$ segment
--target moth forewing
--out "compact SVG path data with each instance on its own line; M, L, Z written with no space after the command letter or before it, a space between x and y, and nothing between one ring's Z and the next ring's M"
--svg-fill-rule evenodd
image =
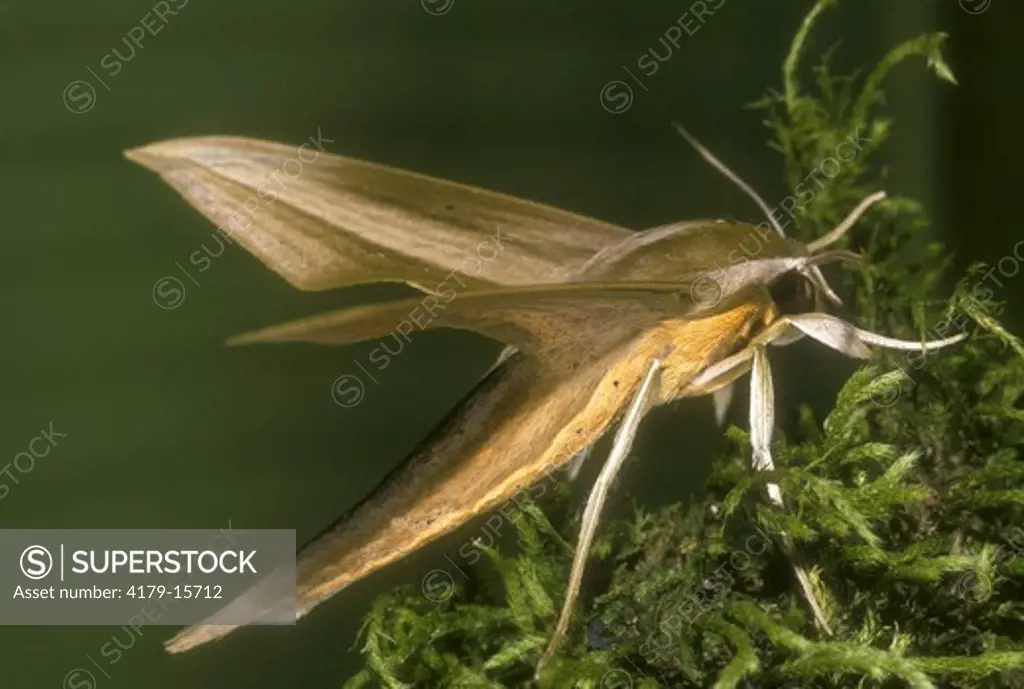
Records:
M319 290L360 283L404 282L429 292L457 272L460 284L473 288L558 282L600 249L631 234L627 229L560 209L453 182L327 153L319 136L314 143L295 146L238 137L199 137L165 140L125 152L128 158L154 171L224 232L297 288ZM491 242L486 255L499 251L494 260L477 261L483 242Z
M729 271L699 273L675 283L639 282L603 283L582 282L474 292L440 306L431 296L348 308L291 322L230 338L229 345L274 342L307 342L321 344L346 344L394 334L407 338L417 329L450 328L471 330L513 346L519 351L558 367L574 367L579 359L596 357L666 320L695 321L691 329L714 326L710 324L700 325L696 322L751 302L766 303L768 297L759 286L761 280L801 264L801 259L767 259L757 266L752 262ZM413 323L408 314L430 300L434 302L427 309L433 316L425 322ZM695 298L696 288L706 280L714 282L714 300Z

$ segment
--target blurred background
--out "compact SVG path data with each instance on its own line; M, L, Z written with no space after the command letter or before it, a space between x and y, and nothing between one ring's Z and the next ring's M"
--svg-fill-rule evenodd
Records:
M500 348L467 333L441 332L417 335L353 407L334 402L331 385L340 375L358 375L374 343L337 349L294 346L224 349L223 340L234 333L341 306L404 293L398 286L300 294L237 247L228 247L203 273L181 271L214 229L155 176L123 159L121 150L176 135L237 134L297 143L322 133L329 151L462 181L567 208L637 229L688 218L727 216L758 221L753 205L694 155L668 125L678 118L771 201L787 195L780 156L767 148L760 114L741 108L780 83L780 65L810 1L727 0L648 77L635 64L694 3L686 1L370 0L96 0L8 0L1 5L0 193L5 211L0 286L6 336L0 339L0 467L46 429L65 435L0 501L0 528L112 527L295 528L302 542L367 493L475 382ZM955 254L954 277L974 261L998 262L1020 237L1015 211L1024 164L1024 98L1020 91L1022 4L1008 0L849 0L827 14L809 49L815 56L842 37L836 64L844 71L874 64L890 46L928 30L950 32L947 54L961 85L941 83L917 59L897 69L886 89L895 127L886 155L890 189L922 200L934 220L933 231ZM336 687L362 664L352 642L374 595L401 582L415 586L468 536L465 530L344 592L292 628L252 628L185 656L167 656L160 646L174 628L0 627L1 684L15 688ZM696 493L721 439L707 402L692 401L656 411L645 425L635 461L618 486L615 509L683 500ZM785 357L774 375L785 413L804 400L826 409L851 365L812 345ZM1003 280L1008 324L1020 333L1023 276ZM181 299L154 299L154 287L167 276L179 281ZM602 88L614 80L631 86L631 99L601 100ZM99 652L115 638L124 650L114 663Z

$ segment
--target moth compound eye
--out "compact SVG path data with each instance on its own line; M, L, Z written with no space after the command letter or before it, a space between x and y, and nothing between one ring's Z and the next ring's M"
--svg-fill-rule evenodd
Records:
M815 310L813 285L807 278L798 272L792 271L782 276L771 285L769 289L770 296L782 315L805 313Z

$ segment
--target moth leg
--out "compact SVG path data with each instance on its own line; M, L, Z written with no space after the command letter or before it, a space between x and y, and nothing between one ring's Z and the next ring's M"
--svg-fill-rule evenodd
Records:
M749 347L710 367L696 376L689 386L692 394L715 393L751 369L750 430L754 469L772 471L774 467L770 447L774 424L774 393L769 364L765 349L768 344L784 346L806 335L848 356L863 359L870 358L872 346L909 351L930 351L954 344L966 338L966 333L928 343L894 339L859 329L847 322L828 314L811 313L780 318L754 340ZM831 630L815 594L806 570L794 563L794 570L803 595L813 613L816 623L824 633L831 635ZM780 487L773 482L766 486L770 500L777 506L783 507L784 503ZM796 548L790 536L783 532L781 536L786 554L792 558Z
M588 498L583 514L579 538L574 555L572 567L564 601L555 629L536 667L536 676L539 677L541 670L554 654L568 627L575 601L578 596L587 558L595 533L601 511L612 483L629 452L641 420L656 389L658 375L662 367L662 361L656 358L651 363L617 431L612 448Z
M754 469L758 471L773 471L774 465L770 449L774 425L774 391L770 368L765 346L754 346L751 375L750 412L750 435ZM817 626L827 635L831 636L831 629L818 601L806 570L800 565L794 563L794 570L803 595L813 614ZM777 483L768 483L766 487L769 498L774 505L783 509L784 505L781 489ZM782 532L781 536L786 553L791 559L795 551L795 545L788 533Z
M748 347L710 367L694 378L690 387L694 394L715 392L731 385L734 380L750 369L751 373L750 417L750 435L753 452L752 462L755 470L774 470L770 449L774 425L774 392L769 365L765 349L768 343L787 344L798 337L792 331L788 322L781 319L774 323ZM831 635L831 630L818 602L808 575L802 566L794 565L795 574L803 595L812 611L818 626L827 634ZM776 483L768 483L767 490L770 499L777 507L784 507L781 489ZM787 554L791 559L796 547L788 534L782 533L782 541Z
M785 316L777 321L789 325L823 344L852 358L867 359L871 354L870 346L907 351L930 351L952 345L965 339L968 334L962 333L945 339L922 342L895 339L860 329L837 317L822 313L809 313L800 315Z
M573 455L566 468L569 481L575 481L579 474L583 465L593 450L594 444L591 444Z
M742 350L709 367L694 377L687 389L688 395L712 395L716 421L719 426L724 425L725 417L734 395L736 380L750 370L754 347L764 344L769 344L777 346L786 346L803 338L804 334L791 326L788 322L776 321Z
M719 427L723 426L730 406L733 398L734 390L734 384L730 383L712 392L712 397L716 422Z

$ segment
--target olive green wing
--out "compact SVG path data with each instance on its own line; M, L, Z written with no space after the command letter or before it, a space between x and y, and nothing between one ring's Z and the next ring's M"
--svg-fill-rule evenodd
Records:
M416 331L440 328L453 328L473 331L513 346L521 352L546 362L552 367L574 366L584 359L602 355L609 349L664 319L696 314L699 305L690 299L686 287L677 283L589 284L546 285L456 294L447 304L438 294L347 308L310 317L241 335L229 340L229 344L246 344L258 342L305 342L337 345L388 337L409 339Z
M460 293L453 288L437 294L342 309L238 336L228 342L235 344L262 342L307 342L323 344L344 344L390 336L408 338L415 331L438 328L454 328L474 331L510 345L525 354L547 362L552 368L575 367L582 357L602 356L611 348L646 329L668 319L699 319L719 314L762 293L764 285L807 261L802 257L783 257L754 260L724 268L692 273L672 282L581 282L508 288Z
M564 210L465 185L327 153L321 136L297 147L238 137L205 137L165 140L125 152L127 157L155 172L222 231L299 289L322 290L360 283L404 282L429 293L454 274L473 288L559 282L599 250L632 234L629 230Z

